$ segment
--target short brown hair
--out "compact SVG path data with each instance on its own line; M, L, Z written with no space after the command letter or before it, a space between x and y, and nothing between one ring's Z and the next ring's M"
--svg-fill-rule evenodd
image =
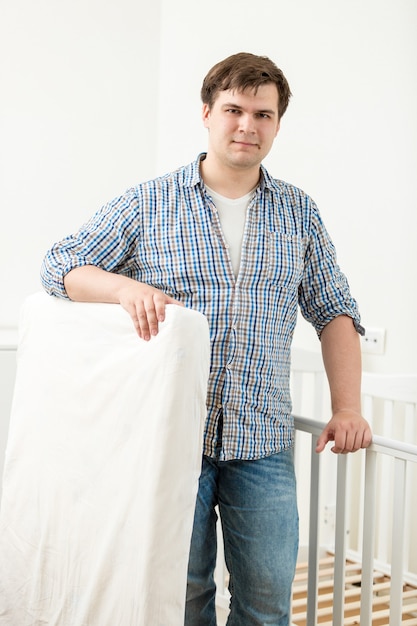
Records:
M260 85L271 83L276 85L278 92L278 114L280 119L286 110L291 96L290 87L282 71L266 56L259 56L249 53L241 52L228 57L214 66L207 74L203 82L201 93L201 100L211 108L219 92L227 90L234 90L241 92L254 89L255 94Z

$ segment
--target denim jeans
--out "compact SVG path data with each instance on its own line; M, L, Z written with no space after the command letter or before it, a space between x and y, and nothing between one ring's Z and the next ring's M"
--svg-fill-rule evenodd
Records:
M223 532L226 564L230 575L229 589L231 594L230 614L227 622L228 626L274 625L279 626L288 626L290 615L291 588L295 570L298 546L298 518L292 449L259 460L251 461L236 460L223 462L204 456L199 484L189 562L185 622L186 626L215 626L215 585L213 576L217 552L215 506L218 504Z

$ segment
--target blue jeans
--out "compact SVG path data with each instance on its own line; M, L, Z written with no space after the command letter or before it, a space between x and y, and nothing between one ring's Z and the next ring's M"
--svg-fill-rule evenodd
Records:
M298 546L298 518L292 449L259 460L251 461L238 460L223 462L204 456L196 506L189 562L185 622L186 626L215 626L215 585L213 576L217 552L216 529L217 516L214 507L218 504L222 526L226 564L230 575L229 590L231 594L230 613L227 624L231 626L269 625L288 626L290 616L291 588L295 570Z

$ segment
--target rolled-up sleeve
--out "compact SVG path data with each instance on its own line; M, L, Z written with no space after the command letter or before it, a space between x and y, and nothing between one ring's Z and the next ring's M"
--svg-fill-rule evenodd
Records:
M361 334L363 330L360 324L360 315L357 303L351 294L347 279L337 263L335 248L329 236L316 207L313 202L312 210L310 216L311 220L305 258L304 274L299 290L299 299L300 309L303 315L314 327L319 337L324 327L337 316L344 315L351 317L357 331Z
M41 283L48 294L68 299L64 284L64 276L74 268L92 264L107 271L121 271L129 275L130 259L132 264L137 240L140 235L140 203L135 187L107 204L99 211L75 233L66 237L52 246L45 256L41 268Z

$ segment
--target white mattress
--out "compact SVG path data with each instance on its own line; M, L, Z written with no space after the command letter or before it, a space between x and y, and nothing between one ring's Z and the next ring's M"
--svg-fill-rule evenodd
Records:
M16 384L6 454L0 522L0 626L174 626L183 624L188 555L201 459L206 392L209 367L209 337L207 321L202 314L170 304L158 336L147 343L137 337L128 314L118 305L73 303L38 293L27 298L21 315Z

